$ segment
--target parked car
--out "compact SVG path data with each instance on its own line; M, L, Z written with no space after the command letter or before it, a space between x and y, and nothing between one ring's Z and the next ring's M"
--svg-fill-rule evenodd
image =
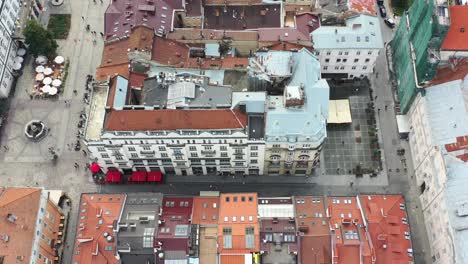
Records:
M382 18L386 18L387 15L385 6L381 5L379 5L379 10Z
M395 23L393 19L389 18L385 18L384 20L385 24L391 28L394 28L396 24Z

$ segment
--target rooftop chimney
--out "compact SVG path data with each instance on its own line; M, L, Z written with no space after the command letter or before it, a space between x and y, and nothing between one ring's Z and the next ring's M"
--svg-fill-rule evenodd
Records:
M15 223L17 219L17 218L14 214L10 214L10 212L7 216L7 220L13 223Z

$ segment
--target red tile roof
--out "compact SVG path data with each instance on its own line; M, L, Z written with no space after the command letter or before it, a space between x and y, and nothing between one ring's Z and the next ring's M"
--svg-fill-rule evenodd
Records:
M85 263L106 264L119 263L114 254L114 250L105 250L106 245L114 247L115 240L108 241L104 234L106 233L113 237L115 235L112 228L114 221L118 220L125 198L125 194L83 194L81 197L76 234L74 247L74 252L79 252L79 254L73 254L73 263Z
M192 129L226 129L245 128L247 124L247 115L238 110L217 109L211 110L179 110L112 110L107 114L104 127L108 131L140 131L163 130Z
M444 41L442 42L441 50L453 50L468 51L468 24L467 20L468 14L468 6L464 5L450 5L450 22L451 24Z
M191 41L204 39L215 40L220 40L224 38L227 38L238 41L257 41L258 37L257 31L250 31L246 30L238 31L230 31L210 29L205 29L201 30L195 29L175 29L174 31L168 34L167 38L170 39L185 41ZM203 34L203 38L201 37Z
M189 17L197 17L202 15L202 11L201 13L202 7L202 1L200 0L190 0L185 2L186 8L186 16Z
M144 80L148 77L148 75L143 73L139 73L131 71L128 78L129 82L129 87L143 87Z
M454 152L457 158L458 158L465 162L468 162L468 135L465 136L457 137L455 143L447 144L445 145L445 149L449 152Z
M185 63L189 56L189 47L185 44L176 41L158 37L155 37L153 44L152 60L153 60L164 65L167 65L179 67L183 67Z
M377 263L385 264L404 263L410 263L414 262L414 258L408 256L407 249L412 248L411 240L405 238L405 232L410 232L410 226L402 223L402 218L408 218L406 211L401 209L399 205L405 203L404 198L400 195L361 195L359 197L363 210L364 214L367 219L369 232L373 242L373 247L376 254L376 259Z
M164 26L166 32L170 32L174 8L175 9L181 9L183 8L181 0L154 0L150 1L146 0L135 0L131 1L112 1L105 13L105 33L107 39L114 39L123 37L129 34L132 28L144 24L153 29L157 30ZM128 3L132 3L129 6Z
M215 225L218 223L219 197L194 197L193 202L192 223L196 224L207 225Z
M244 5L233 5L207 6L205 3L204 10L204 28L211 29L242 30L264 28L277 28L281 26L281 5L274 3L276 4Z
M463 79L468 73L468 58L465 58L461 59L451 59L450 61L450 65L442 67L439 67L435 76L431 81L429 85L431 85L428 87L435 85L456 80Z
M376 15L375 1L373 0L349 0L348 5L350 8L351 9L358 12L358 13L365 14Z
M317 15L307 12L296 15L296 28L305 35L309 35L311 32L320 27L320 19Z
M0 225L1 235L8 235L10 240L6 244L3 240L0 244L0 256L2 254L4 263L18 263L17 256L21 256L24 258L23 262L29 263L32 250L32 242L35 236L34 232L35 230L37 219L37 215L39 208L39 202L41 194L41 189L33 188L0 188ZM7 220L7 214L12 214L17 217L15 223L12 223Z
M111 65L112 66L98 67L96 70L96 75L95 79L98 81L103 81L107 80L108 77L114 77L112 76L120 75L126 78L130 77L129 76L129 62L124 62L126 63Z
M331 239L330 235L323 235L321 236L304 236L300 237L301 245L300 253L301 263L314 264L331 264Z
M306 35L297 29L291 28L262 28L258 30L259 37L258 41L262 42L283 41L293 42L300 41L311 41L310 35Z

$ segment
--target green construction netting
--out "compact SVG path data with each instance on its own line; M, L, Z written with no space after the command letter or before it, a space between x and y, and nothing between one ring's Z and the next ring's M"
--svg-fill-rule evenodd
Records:
M391 45L393 55L392 57L398 85L398 95L400 103L400 108L403 113L407 113L416 93L416 88L413 68L410 50L410 41L414 47L416 59L416 70L419 84L428 81L434 77L437 67L437 60L430 60L431 55L429 50L439 50L448 28L439 25L437 19L434 14L434 5L433 1L421 0L415 0L410 8L407 12L408 16L404 15L401 19L393 40L390 45ZM410 28L407 28L407 20L409 16Z

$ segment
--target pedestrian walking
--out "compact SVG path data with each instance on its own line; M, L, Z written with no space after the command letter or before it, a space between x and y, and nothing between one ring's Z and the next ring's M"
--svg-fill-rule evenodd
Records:
M387 111L388 105L385 105L385 111Z
M80 17L82 18L82 21L84 21L84 16Z
M346 142L342 141L342 145L346 144L344 143Z
M374 100L376 100L378 96L376 96L375 95Z
M90 31L90 27L89 23L86 27L86 30L89 31Z
M101 37L105 37L104 36L103 32L100 32Z
M73 92L76 96L77 94L77 90L75 90L77 89L73 90Z

